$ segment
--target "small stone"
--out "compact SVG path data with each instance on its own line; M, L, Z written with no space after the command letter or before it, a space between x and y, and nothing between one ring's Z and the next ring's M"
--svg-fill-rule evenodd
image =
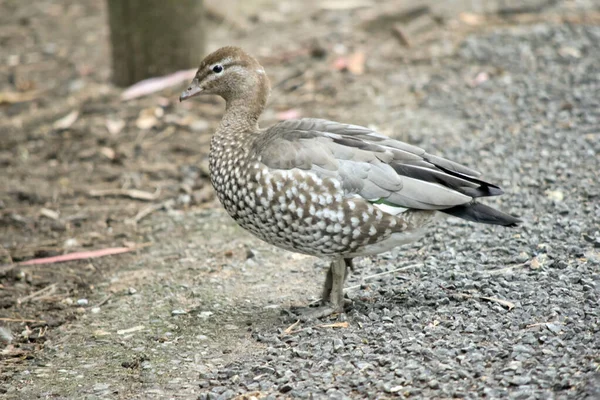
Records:
M336 339L333 339L333 346L334 352L338 352L344 349L344 344L342 340L338 338L334 338Z
M546 323L546 328L555 334L559 334L561 332L562 328L563 327L559 324L553 323Z
M187 314L187 311L182 309L174 309L176 310L172 310L171 314L174 316L180 315L184 315Z
M132 295L138 292L137 291L135 288L131 287L128 288L128 294L130 295Z
M369 319L372 321L379 321L380 317L379 314L378 314L374 312L370 312L368 315Z
M12 54L7 57L7 65L13 67L19 65L20 61L20 56L17 54Z
M515 376L511 378L509 382L513 385L518 386L524 385L530 382L531 380L530 376L522 375L520 376Z
M85 306L89 304L88 299L82 298L83 299L78 299L77 301L77 305L81 306Z
M557 191L559 190L553 191L548 190L548 191L545 192L546 196L550 199L558 202L562 202L564 199L564 195L562 191Z
M284 394L289 392L294 388L289 384L284 384L279 388L279 392Z
M513 347L513 352L517 354L522 353L531 353L532 351L530 346L520 345L516 345L514 346Z
M525 262L529 260L530 259L529 255L525 252L521 252L516 258L517 262Z
M99 392L107 390L110 386L109 384L105 383L96 383L92 388L93 391L95 392Z
M180 194L182 195L178 196L177 201L178 204L186 206L190 204L192 199L190 195L188 194Z
M235 393L233 390L229 389L225 391L219 396L219 399L232 399L235 397Z
M205 388L209 386L209 384L208 380L202 380L202 379L197 382L197 383L200 388Z
M90 309L91 313L96 314L97 314L101 311L100 307L94 307Z
M79 244L77 240L73 238L68 238L64 243L64 247L68 248L72 248L78 246Z
M9 344L12 342L13 338L13 337L9 329L5 327L0 326L0 343Z
M214 314L212 313L214 312L207 311L203 311L198 314L199 317L203 319L207 319Z
M388 389L390 393L395 393L400 392L403 388L403 386L399 385L395 386L392 387Z

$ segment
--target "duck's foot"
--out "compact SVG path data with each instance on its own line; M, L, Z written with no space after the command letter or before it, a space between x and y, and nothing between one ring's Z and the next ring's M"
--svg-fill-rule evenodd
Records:
M305 321L326 317L336 313L343 313L345 303L343 291L343 285L349 270L353 268L352 259L340 259L332 262L327 274L322 295L322 303L319 307L313 308L308 308L299 313L300 320Z
M345 300L347 301L343 301L341 307L334 305L330 303L325 303L317 307L310 307L304 308L299 312L297 313L299 321L305 322L317 319L328 317L334 314L340 314L344 312L344 308L345 304L351 304L350 300Z

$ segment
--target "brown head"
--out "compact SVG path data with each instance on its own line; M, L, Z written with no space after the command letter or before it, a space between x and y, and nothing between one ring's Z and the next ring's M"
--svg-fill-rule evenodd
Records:
M189 87L181 94L180 101L203 94L212 94L221 96L229 103L239 100L246 101L252 100L260 102L263 108L270 90L269 81L263 68L256 59L237 47L222 47L205 57Z

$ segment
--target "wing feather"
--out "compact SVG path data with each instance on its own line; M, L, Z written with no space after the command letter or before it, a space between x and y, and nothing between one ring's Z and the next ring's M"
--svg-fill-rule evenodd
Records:
M479 179L480 173L455 162L426 153L423 149L387 137L368 128L319 119L301 119L284 121L266 130L261 141L258 141L255 149L263 164L272 169L287 170L296 168L313 173L320 178L337 179L347 196L358 196L373 202L381 200L399 207L432 210L441 210L469 203L476 197L496 195L503 193L499 187Z

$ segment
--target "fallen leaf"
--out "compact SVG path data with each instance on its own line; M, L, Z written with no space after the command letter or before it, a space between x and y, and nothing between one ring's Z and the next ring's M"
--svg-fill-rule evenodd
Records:
M116 156L116 153L114 149L107 147L103 147L98 151L107 158L111 160L114 160Z
M257 400L261 399L266 398L268 394L264 392L254 391L253 392L249 392L241 394L233 398L232 400Z
M79 114L79 110L74 110L65 116L55 121L53 125L53 128L59 130L64 130L68 129L75 123L78 118Z
M108 131L111 135L116 135L120 133L125 126L125 121L118 119L107 119L105 124Z
M459 14L459 20L465 24L473 26L482 24L485 20L484 16L477 14L465 12L463 12Z
M155 112L155 108L149 108L141 110L136 121L136 125L139 129L146 130L150 129L157 125L158 121Z
M348 64L348 69L352 74L357 75L362 75L365 70L365 56L364 52L355 52L349 57Z
M19 92L0 92L0 104L12 104L30 101L35 99L41 96L43 92L41 91L37 91L31 90L33 91Z

